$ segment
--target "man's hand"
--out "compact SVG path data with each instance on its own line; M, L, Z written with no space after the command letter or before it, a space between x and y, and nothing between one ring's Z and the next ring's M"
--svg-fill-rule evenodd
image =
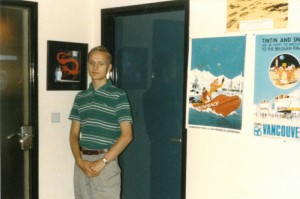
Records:
M95 166L95 163L87 161L88 160L81 160L83 159L79 160L78 159L77 164L79 167L87 176L92 177L98 176L101 173L96 171L92 168Z
M94 162L93 161L93 166L91 168L93 171L99 174L100 174L100 173L104 168L106 165L103 161L102 158L98 160Z

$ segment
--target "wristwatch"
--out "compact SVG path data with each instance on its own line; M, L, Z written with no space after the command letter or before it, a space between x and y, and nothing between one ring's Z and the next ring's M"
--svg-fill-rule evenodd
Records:
M109 163L107 159L105 157L102 159L103 163L108 164Z

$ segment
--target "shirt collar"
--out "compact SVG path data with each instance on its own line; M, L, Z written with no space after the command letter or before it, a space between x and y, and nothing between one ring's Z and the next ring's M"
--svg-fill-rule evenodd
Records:
M107 90L107 88L109 88L112 84L111 80L109 79L106 84L99 88L98 91L101 90ZM94 91L94 87L92 83L92 81L89 85L89 90L90 90Z

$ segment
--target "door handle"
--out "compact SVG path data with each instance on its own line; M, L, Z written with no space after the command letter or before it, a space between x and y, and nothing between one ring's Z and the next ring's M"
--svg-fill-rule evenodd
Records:
M21 136L21 133L13 133L9 135L8 134L7 139L10 139L16 136Z
M33 137L32 131L32 127L30 126L22 126L21 129L21 133L13 133L7 136L7 139L11 139L16 136L20 137L19 141L21 145L21 149L23 150L27 150L31 149L32 145L32 139L33 141L32 137Z
M178 143L182 143L182 139L180 138L170 138L169 141L171 142Z

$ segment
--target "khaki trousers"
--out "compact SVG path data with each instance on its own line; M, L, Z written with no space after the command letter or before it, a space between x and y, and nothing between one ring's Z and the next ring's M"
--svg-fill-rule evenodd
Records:
M75 199L120 199L121 185L121 171L117 160L115 160L106 165L106 166L103 170L98 176L94 177L90 177L86 176L80 168L75 163L74 178L74 185ZM95 161L101 158L103 158L104 154L98 155L82 155L82 159L90 161Z

